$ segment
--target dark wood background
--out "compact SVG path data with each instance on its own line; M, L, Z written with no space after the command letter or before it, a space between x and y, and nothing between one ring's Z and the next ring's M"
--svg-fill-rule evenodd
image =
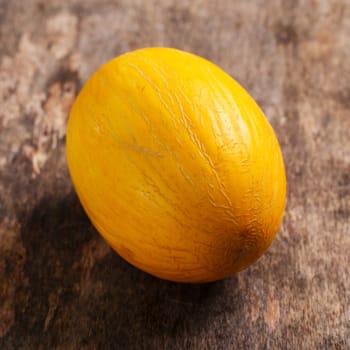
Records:
M304 349L350 349L350 5L348 0L318 1L314 0L226 1L197 0L179 1L143 0L80 0L0 0L0 349ZM220 65L246 87L262 107L276 131L284 154L288 180L288 201L284 221L279 234L269 250L254 266L226 280L206 285L182 285L159 280L133 268L119 258L98 235L85 216L72 188L65 162L65 127L69 110L76 94L90 74L104 62L119 54L135 48L156 45L177 47L202 55Z

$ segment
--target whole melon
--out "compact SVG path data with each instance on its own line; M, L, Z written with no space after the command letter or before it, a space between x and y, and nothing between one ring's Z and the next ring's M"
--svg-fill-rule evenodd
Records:
M109 244L126 260L135 266L157 277L179 282L206 282L225 278L247 267L258 259L270 245L280 226L285 205L286 183L284 164L279 144L272 128L261 110L247 92L231 77L211 62L190 53L168 48L144 48L119 56L98 69L86 83L77 98L72 108L67 129L67 157L70 174L78 196L92 223Z

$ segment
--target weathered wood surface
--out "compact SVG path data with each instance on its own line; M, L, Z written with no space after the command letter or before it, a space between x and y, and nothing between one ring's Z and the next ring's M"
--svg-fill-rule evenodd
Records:
M0 0L0 299L0 349L350 349L350 23L350 0L316 1L301 0L235 1L187 0L183 1L108 1L90 0L86 1ZM74 194L65 163L64 138L67 115L75 95L88 76L102 63L125 51L151 45L173 46L197 53L216 62L242 83L262 106L278 135L285 158L288 181L288 202L283 225L277 238L267 253L252 267L227 280L207 285L179 285L156 279L131 267L110 250L89 223Z

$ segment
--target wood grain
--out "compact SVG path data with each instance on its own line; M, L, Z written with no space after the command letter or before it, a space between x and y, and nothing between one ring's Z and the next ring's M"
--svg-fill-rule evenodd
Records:
M96 1L0 0L0 340L0 349L350 349L350 93L350 4L348 0L321 1L213 1L207 0L177 1ZM288 202L284 221L278 236L267 253L252 267L226 280L206 285L182 285L159 280L131 267L111 251L89 223L73 191L66 167L64 142L66 120L75 96L84 82L97 67L118 54L136 48L155 45L172 46L193 52L210 59L226 70L248 89L262 107L276 131L284 154L288 180Z

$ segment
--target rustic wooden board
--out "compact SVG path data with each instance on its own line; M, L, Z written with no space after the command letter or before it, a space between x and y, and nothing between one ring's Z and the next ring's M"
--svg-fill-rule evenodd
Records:
M350 0L321 1L293 0L216 1L206 0L171 1L151 0L88 1L0 0L0 349L350 349L350 40ZM278 135L285 158L288 181L288 202L285 217L279 235L269 250L254 266L224 281L205 285L180 285L156 279L131 267L111 251L89 223L74 194L65 164L64 139L67 116L76 93L90 74L102 63L127 50L152 45L173 46L197 53L216 62L243 84L262 106Z

